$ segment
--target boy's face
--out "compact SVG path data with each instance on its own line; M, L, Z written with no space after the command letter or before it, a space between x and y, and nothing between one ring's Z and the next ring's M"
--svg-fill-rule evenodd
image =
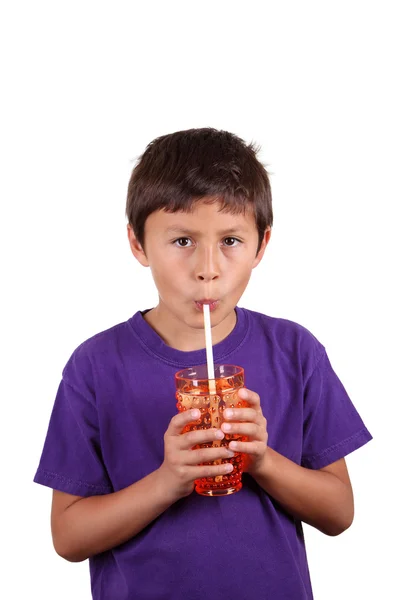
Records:
M252 270L261 260L270 237L270 231L266 230L260 251L256 255L259 239L254 216L251 210L244 214L233 214L219 212L221 205L218 201L209 205L199 200L191 213L178 212L170 213L160 210L153 213L147 218L145 225L145 250L138 243L129 225L128 232L132 252L142 265L150 267L159 295L158 315L171 325L189 330L203 330L203 312L200 300L213 300L217 302L211 305L211 323L213 328L222 329L234 315L234 309L247 286Z

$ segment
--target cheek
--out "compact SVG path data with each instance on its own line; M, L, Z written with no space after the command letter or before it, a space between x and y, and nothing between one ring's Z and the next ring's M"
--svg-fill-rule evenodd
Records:
M231 270L239 278L243 278L247 277L249 272L251 272L252 268L252 259L247 255L245 256L232 256L226 261L225 268Z
M159 290L163 289L168 290L182 289L182 269L176 261L172 262L167 256L160 256L157 261L153 261L150 268L151 268L152 275L156 286Z
M251 276L252 270L252 265L246 263L240 266L235 272L234 279L235 283L235 287L239 290L244 290L248 283Z

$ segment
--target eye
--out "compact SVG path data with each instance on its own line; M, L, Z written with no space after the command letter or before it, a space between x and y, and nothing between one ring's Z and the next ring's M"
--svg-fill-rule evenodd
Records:
M190 247L187 242L190 242L191 244L191 240L189 238L185 237L181 237L174 241L173 244L176 245L181 248L185 248ZM184 243L181 243L182 242Z
M228 247L236 247L238 244L243 243L240 240L234 237L228 237L224 239L224 241Z

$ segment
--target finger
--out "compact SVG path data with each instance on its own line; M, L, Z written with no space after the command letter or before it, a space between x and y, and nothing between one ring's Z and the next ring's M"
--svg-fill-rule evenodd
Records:
M229 443L229 448L236 452L256 456L262 456L265 451L266 442L255 441L249 442L243 442L233 441Z
M236 434L244 435L252 439L264 439L266 432L259 425L252 423L236 423L226 423L224 422L221 427L222 431L226 433L231 435Z
M262 417L262 413L257 411L252 408L228 408L223 411L223 416L225 420L230 421L253 422L261 422Z
M235 456L235 452L231 450L226 447L220 447L218 448L209 448L192 450L188 451L185 455L185 463L188 465L200 465L203 463L211 463L217 460L222 460L227 461Z
M217 441L221 441L224 437L224 433L219 429L214 428L210 428L205 430L195 430L182 434L179 441L179 447L183 450L188 450L199 444L210 443Z
M218 465L204 465L193 467L189 467L193 480L200 479L206 477L215 477L221 475L225 475L233 471L233 465L228 462Z
M179 413L172 418L169 425L165 435L176 436L181 435L183 428L190 423L192 423L200 419L200 412L197 408Z
M246 401L250 407L254 408L256 410L261 410L260 403L260 397L256 392L252 391L247 388L240 388L238 392L239 398Z

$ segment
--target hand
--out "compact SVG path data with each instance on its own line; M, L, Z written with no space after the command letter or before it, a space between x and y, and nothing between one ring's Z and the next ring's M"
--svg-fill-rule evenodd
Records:
M241 388L238 393L240 398L246 401L249 407L243 408L225 409L223 414L225 420L221 427L222 431L227 434L239 434L247 437L247 442L231 441L228 447L237 452L245 453L245 470L251 474L255 474L262 464L267 454L267 443L268 439L267 426L267 422L262 412L260 404L260 398L258 394L248 389Z
M184 427L200 418L200 411L196 408L178 414L171 419L169 426L164 436L164 461L159 470L164 476L164 480L169 490L176 496L176 500L189 495L193 490L195 480L205 477L213 477L230 473L233 469L232 464L226 463L215 465L200 465L200 463L206 463L221 459L227 459L233 457L235 453L226 447L217 447L193 449L197 444L209 443L223 439L224 435L221 430L214 428L203 430L195 430L182 434Z

